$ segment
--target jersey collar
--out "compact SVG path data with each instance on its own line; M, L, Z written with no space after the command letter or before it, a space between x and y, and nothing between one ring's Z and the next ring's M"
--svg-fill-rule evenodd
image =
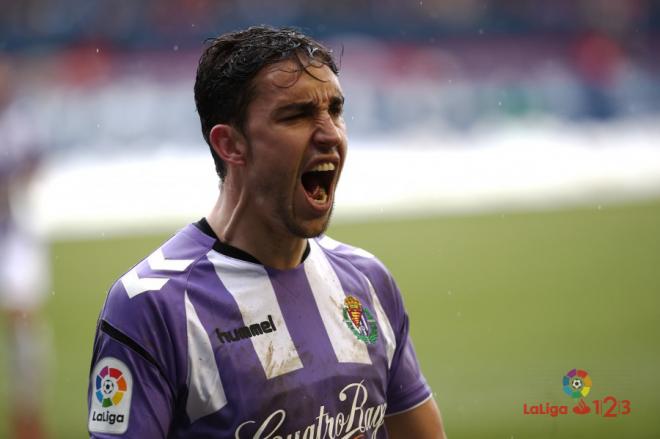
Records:
M258 264L263 265L259 260L250 254L238 248L221 241L217 236L206 219L207 218L203 218L192 224L202 232L215 240L213 247L213 249L226 256L245 261ZM310 252L310 246L309 241L307 241L305 250L302 256L301 263L305 261Z

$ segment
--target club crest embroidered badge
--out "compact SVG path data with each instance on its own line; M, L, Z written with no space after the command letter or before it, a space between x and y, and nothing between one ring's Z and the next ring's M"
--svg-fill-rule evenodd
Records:
M367 307L363 306L359 300L353 296L347 296L344 302L343 311L344 321L349 329L353 332L357 339L369 344L375 344L378 338L378 327L376 321Z

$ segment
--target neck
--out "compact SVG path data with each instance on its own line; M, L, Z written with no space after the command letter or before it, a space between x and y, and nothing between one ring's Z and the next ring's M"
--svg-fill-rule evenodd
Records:
M250 254L266 266L278 269L286 269L293 268L299 265L307 245L306 239L295 236L283 228L277 228L266 222L260 217L250 213L248 197L243 191L235 192L224 186L211 212L207 217L207 221L219 239L225 243L240 249Z

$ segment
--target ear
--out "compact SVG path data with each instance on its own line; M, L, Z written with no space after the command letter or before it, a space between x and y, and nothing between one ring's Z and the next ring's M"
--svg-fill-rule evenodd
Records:
M238 166L244 166L246 162L247 146L244 137L235 128L230 125L222 124L218 124L213 127L209 134L209 140L213 149L224 162Z

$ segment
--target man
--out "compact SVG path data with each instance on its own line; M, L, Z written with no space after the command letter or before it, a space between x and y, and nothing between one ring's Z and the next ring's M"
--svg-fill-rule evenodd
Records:
M46 429L44 420L43 389L47 382L44 375L48 369L50 329L41 315L41 310L49 283L48 253L44 242L40 239L31 226L27 200L29 189L43 152L32 121L18 100L11 98L14 82L10 64L0 60L0 316L6 328L7 355L9 375L4 378L10 387L8 434L15 439L40 439L46 437Z
M374 438L389 437L444 438L439 412L419 368L408 334L408 321L398 289L382 264L366 252L320 236L325 231L331 214L335 190L346 156L346 136L342 113L344 99L337 77L338 70L327 48L293 30L256 27L216 38L200 59L195 87L195 98L203 132L223 183L218 201L207 217L183 229L113 285L98 322L89 388L89 429L93 437L262 438Z

